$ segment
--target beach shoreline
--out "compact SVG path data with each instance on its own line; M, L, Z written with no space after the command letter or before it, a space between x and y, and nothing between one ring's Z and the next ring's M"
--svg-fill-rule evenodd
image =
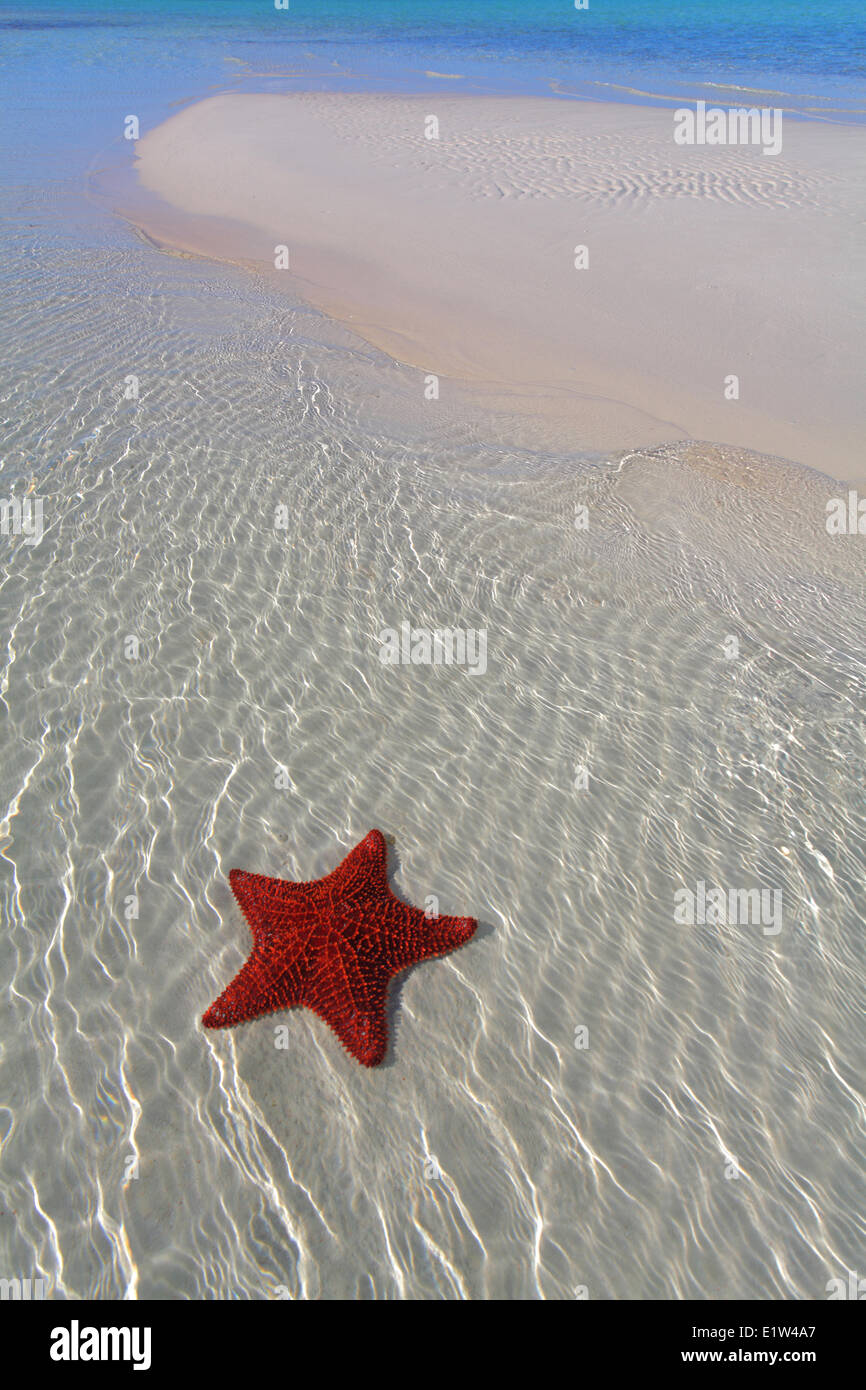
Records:
M856 364L865 313L853 293L866 261L857 230L866 208L865 133L860 128L789 124L777 157L754 146L677 145L671 111L537 98L297 93L275 96L229 95L199 101L144 135L135 149L139 196L126 194L116 207L160 245L242 264L265 273L419 374L419 393L530 419L540 444L599 452L700 438L776 455L854 483L866 479L861 447L866 417Z

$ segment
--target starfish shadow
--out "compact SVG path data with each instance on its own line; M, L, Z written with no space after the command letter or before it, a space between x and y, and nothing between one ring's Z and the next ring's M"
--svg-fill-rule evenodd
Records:
M386 1001L387 1035L387 1047L385 1055L377 1070L392 1069L397 1063L396 1052L400 1022L400 1007L405 986L414 971L429 963L423 961L408 967L392 978L389 987ZM388 877L390 890L398 900L412 905L395 884L394 879L400 868L399 854L390 838L388 842ZM476 918L478 925L471 942L479 942L493 935L495 930L493 925Z
M382 1061L376 1069L381 1071L395 1066L398 1061L396 1054L399 1029L399 1013L404 988L412 973L423 966L432 963L428 961L408 967L393 978L390 984L386 1004L386 1014L388 1025L388 1037L386 1053ZM471 941L473 945L495 934L495 926L476 918L478 925ZM442 957L443 960L451 957Z

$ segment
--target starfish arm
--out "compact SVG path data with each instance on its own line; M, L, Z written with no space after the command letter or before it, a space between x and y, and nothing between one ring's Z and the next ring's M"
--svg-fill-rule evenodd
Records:
M374 829L357 845L350 852L333 872L318 882L326 891L336 897L354 899L388 890L387 867L387 849L384 837L381 831Z
M387 970L363 968L354 951L345 940L332 933L323 944L320 957L311 971L302 1002L327 1022L348 1052L364 1065L370 1067L378 1065L384 1058L387 1046L387 1027L385 1011L388 977Z
M309 885L233 869L229 874L229 882L233 893L250 927L255 945L265 945L272 935L275 920L279 920L283 929L302 928L310 905Z
M422 911L397 903L398 911L392 917L388 954L391 971L395 973L419 962L449 954L467 942L477 930L477 921L471 918L447 916L428 918Z
M230 1027L276 1010L289 1007L300 1002L301 989L298 981L291 973L275 974L272 964L256 949L228 986L203 1016L203 1026L210 1028Z

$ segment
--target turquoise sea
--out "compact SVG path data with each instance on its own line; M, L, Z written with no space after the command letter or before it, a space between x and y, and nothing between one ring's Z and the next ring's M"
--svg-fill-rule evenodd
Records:
M354 0L294 0L281 11L259 0L102 0L72 6L60 0L48 5L2 5L0 20L8 35L39 34L43 45L58 44L55 53L60 67L87 53L105 63L122 51L131 65L176 66L190 72L214 57L221 44L242 44L245 58L266 70L295 63L319 65L322 80L345 80L350 73L390 87L416 84L428 69L457 64L466 78L489 89L542 90L550 80L626 88L662 83L679 91L696 84L774 90L811 100L862 103L866 56L866 18L857 0L767 0L759 5L750 0L661 0L593 0L581 9L565 0L473 0L442 0L434 6L419 0L377 0L359 6ZM43 53L46 75L51 55Z
M317 3L58 3L0 5L0 497L42 499L45 535L0 538L0 1279L43 1279L50 1298L87 1298L825 1298L828 1281L864 1268L864 934L866 618L861 537L829 537L823 521L836 484L807 468L700 441L603 456L518 447L496 427L420 406L416 375L244 269L161 252L95 199L91 179L117 155L129 112L146 127L212 92L309 88L512 92L649 101L748 91L809 119L863 119L866 23L861 3L592 1L585 12L564 3ZM215 1035L199 1019L241 965L250 943L226 881L231 867L303 880L323 875L374 825L386 831L395 892L481 921L478 937L456 956L412 970L395 991L386 1065L363 1072L315 1017L297 1012ZM487 672L382 666L375 634L406 622L487 630ZM782 895L779 928L675 920L676 894L702 885ZM274 1023L288 1025L289 1048L275 1046Z

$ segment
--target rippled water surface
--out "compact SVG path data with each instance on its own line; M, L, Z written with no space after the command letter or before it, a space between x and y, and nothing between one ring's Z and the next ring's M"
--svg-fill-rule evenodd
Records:
M862 1267L864 1194L864 634L863 537L826 535L829 480L786 464L698 443L605 458L518 450L495 425L424 398L420 380L244 271L160 253L81 196L77 164L90 142L81 131L69 174L49 146L27 181L4 185L0 497L43 502L44 535L0 537L0 971L4 1001L0 1066L0 1276L45 1278L52 1297L649 1297L825 1297L826 1281ZM457 955L413 969L392 991L390 1050L382 1069L362 1070L318 1019L302 1010L207 1034L199 1018L246 958L250 935L226 882L230 867L300 879L323 875L374 825L386 832L395 893L480 919L479 935ZM403 623L487 630L487 670L381 664L378 635ZM685 925L675 920L675 894L701 884L782 894L777 924Z
M19 327L9 341L7 490L44 500L44 538L5 537L2 590L2 880L7 1017L2 1064L5 1264L49 1279L55 1295L270 1296L575 1296L821 1296L827 1279L856 1264L863 1197L863 589L857 537L827 537L822 519L831 484L803 470L697 444L607 460L522 454L424 404L394 435L381 426L382 404L411 400L415 381L242 272L163 255L94 217L89 246L59 258L42 249L39 318L21 269L33 252L24 227L4 310ZM396 988L387 1065L365 1073L312 1014L288 1014L289 1048L276 1049L273 1018L232 1033L204 1034L198 1018L243 961L250 938L226 884L231 866L302 879L324 874L374 824L390 835L394 890L481 919L479 937L456 956L414 970ZM377 634L401 623L487 629L488 671L381 664ZM674 893L698 883L782 892L782 927L677 925ZM123 399L128 374L139 376L139 400ZM99 267L101 296L84 292Z

